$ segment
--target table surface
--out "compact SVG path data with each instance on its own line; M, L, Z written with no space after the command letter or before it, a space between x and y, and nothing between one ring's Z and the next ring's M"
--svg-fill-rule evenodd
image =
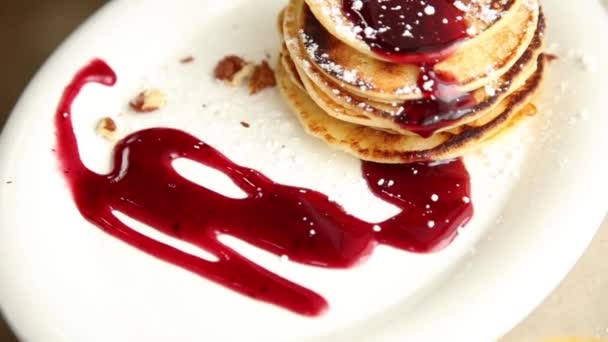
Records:
M2 126L16 99L35 71L63 38L91 13L105 2L101 0L59 0L51 1L25 0L20 2L11 1L0 10L0 39L5 47L12 48L11 53L0 54L0 74L4 76L1 86L4 95L0 99L0 127ZM592 244L578 264L554 293L549 296L533 313L503 339L504 342L512 342L527 341L543 337L572 335L604 338L608 339L608 290L608 261L608 223L607 219ZM0 342L15 342L16 339L4 322L0 319Z

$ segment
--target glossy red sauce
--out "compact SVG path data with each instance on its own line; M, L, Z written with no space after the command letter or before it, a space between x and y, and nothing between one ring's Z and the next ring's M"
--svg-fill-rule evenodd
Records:
M113 169L109 174L98 174L86 168L79 155L78 144L73 131L71 112L72 103L86 83L97 83L112 87L116 81L116 75L108 65L100 60L94 60L77 74L65 91L56 113L57 154L75 203L83 216L99 228L136 248L240 293L284 308L303 315L317 316L329 307L327 301L320 295L263 268L218 241L218 234L230 235L278 255L286 255L293 261L318 267L345 268L352 266L370 254L379 243L414 252L431 252L446 246L457 234L458 228L466 224L474 213L469 199L470 194L469 174L460 160L434 167L427 164L393 165L363 163L362 175L376 196L402 209L402 213L376 224L365 222L347 213L324 194L307 189L278 184L257 171L233 163L220 153L197 138L178 130L161 128L138 131L121 140L114 150ZM243 199L229 198L185 179L173 169L172 161L185 158L221 171L248 195ZM165 234L190 243L216 256L219 262L207 261L145 236L123 223L114 215L115 211L121 212Z
M471 93L460 91L458 83L451 74L444 73L440 74L434 70L436 64L451 55L462 41L468 37L465 14L449 0L421 1L393 0L373 0L365 1L343 0L343 12L358 28L373 28L373 35L366 35L364 30L358 34L379 57L392 63L417 65L420 69L417 85L422 92L422 99L409 101L397 104L398 114L393 116L393 120L402 127L423 137L429 137L438 131L454 124L459 119L473 112L478 102ZM330 34L309 11L304 31L310 39L309 44L317 44L321 53L332 48L326 37ZM330 62L320 53L316 58L321 62ZM427 15L429 5L432 9L433 15Z
M442 75L433 71L434 65L427 65L421 66L421 72L418 81L418 87L422 90L423 98L419 100L415 100L407 101L402 104L402 113L396 117L396 121L403 127L423 137L430 137L439 130L452 125L459 119L473 112L478 102L472 93L459 91L457 84L450 75Z
M429 0L425 1L411 0L342 0L343 10L348 19L360 30L358 34L372 50L395 63L422 64L432 62L444 58L453 51L457 43L468 37L467 31L468 25L465 19L465 13L456 7L453 0Z

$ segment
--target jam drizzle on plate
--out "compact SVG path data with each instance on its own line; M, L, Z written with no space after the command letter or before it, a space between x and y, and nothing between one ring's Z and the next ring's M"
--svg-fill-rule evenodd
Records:
M365 222L349 214L323 194L312 190L278 184L257 171L235 164L210 146L193 136L175 129L157 128L135 132L119 142L114 150L113 169L109 174L98 174L88 169L81 160L72 124L72 103L86 83L97 83L108 86L114 85L118 77L104 61L94 60L80 71L66 89L56 112L57 154L75 203L84 218L111 235L145 252L247 296L277 305L302 315L317 316L327 309L328 303L322 296L261 267L220 242L217 237L223 234L235 237L279 256L285 255L292 261L319 267L334 268L351 267L369 255L379 243L414 252L432 252L444 247L455 238L459 227L465 226L473 214L473 207L469 200L470 192L469 174L461 160L434 166L428 164L386 165L363 162L362 173L373 193L380 198L402 209L401 213L377 224ZM185 158L222 172L248 195L242 199L229 198L192 182L178 174L171 165L179 158ZM214 255L218 261L205 260L148 237L129 227L115 216L115 212L120 212L169 236L192 244Z

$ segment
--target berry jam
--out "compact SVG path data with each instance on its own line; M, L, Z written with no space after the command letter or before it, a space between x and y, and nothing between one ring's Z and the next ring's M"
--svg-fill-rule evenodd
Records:
M379 1L375 0L361 1L344 0L343 5L346 15L359 27L373 27L376 34L370 39L363 30L360 34L374 52L384 59L396 64L416 64L420 69L417 84L422 93L422 99L409 101L400 104L399 114L394 116L394 120L402 127L423 137L430 137L436 132L455 123L459 119L471 113L479 101L470 93L460 91L458 84L452 75L445 73L439 73L434 70L435 65L453 53L459 42L468 37L466 32L467 24L463 12L453 5L452 1L402 1L393 0ZM322 52L331 50L331 42L327 38L330 34L307 8L304 33L311 41L318 46L316 58L322 62L328 62L323 56ZM434 15L425 14L429 5L433 8ZM404 30L408 30L414 37L403 36ZM379 27L390 28L386 31L379 32Z
M280 256L286 255L292 261L317 267L349 268L368 256L379 243L414 252L432 252L444 247L456 237L458 228L466 224L474 213L470 200L470 178L461 160L435 166L427 164L388 165L363 162L362 174L372 192L380 198L402 209L401 213L382 222L374 223L365 222L345 212L342 207L321 193L307 189L278 184L257 171L235 164L216 150L195 137L175 129L157 128L135 132L119 142L114 150L113 169L109 174L98 174L86 168L79 156L78 144L73 130L71 108L82 87L91 82L111 86L116 83L116 75L108 65L100 60L94 60L77 74L65 91L56 113L57 152L61 167L80 213L89 221L109 234L147 253L249 297L279 306L301 315L316 316L326 310L329 304L322 296L265 269L218 241L218 234L230 235ZM248 195L243 199L229 198L185 179L172 168L172 161L185 158L222 172ZM199 258L141 234L116 218L114 211L121 212L167 235L190 243L216 256L218 261L213 262Z
M468 37L467 31L468 25L465 19L465 13L456 7L453 0L428 0L424 1L412 0L343 0L343 10L347 18L351 20L363 41L375 52L396 63L410 63L415 64L432 62L443 59L452 52L458 42Z
M459 92L450 75L438 75L433 71L434 65L454 52L458 42L467 38L467 24L464 12L455 6L453 0L416 1L400 0L343 0L343 12L361 30L359 34L372 50L384 59L400 64L406 63L419 65L421 69L418 84L424 95L424 99L406 102L402 107L402 114L397 119L401 126L424 137L430 137L438 130L451 125L454 121L470 112L477 102L471 94Z
M429 137L439 130L451 125L461 118L472 112L478 103L478 101L472 93L464 92L460 91L452 78L448 75L441 75L432 70L432 66L422 66L420 75L418 81L418 86L422 91L423 99L407 101L402 104L401 115L396 116L396 121L400 126L418 134L423 137Z

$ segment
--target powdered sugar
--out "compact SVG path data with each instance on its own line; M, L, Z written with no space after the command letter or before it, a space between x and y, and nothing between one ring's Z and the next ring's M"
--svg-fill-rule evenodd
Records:
M333 76L346 83L352 85L359 87L361 91L365 91L376 88L370 81L361 78L358 71L354 69L346 69L341 65L331 60L327 54L319 52L319 45L309 36L302 30L299 31L300 38L305 48L305 50L309 58L318 66Z

